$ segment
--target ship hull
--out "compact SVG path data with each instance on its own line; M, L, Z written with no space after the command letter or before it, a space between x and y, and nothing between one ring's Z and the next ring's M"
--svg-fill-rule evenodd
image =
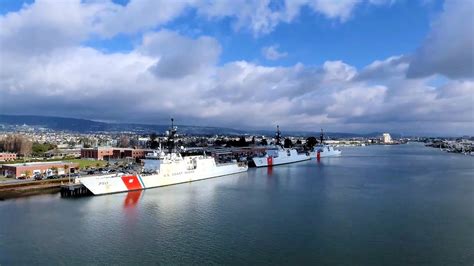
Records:
M305 154L298 154L300 155L286 156L270 157L272 156L257 157L253 158L253 162L254 162L256 167L263 167L274 166L278 165L294 163L303 161L310 160L309 156Z
M171 172L164 171L157 174L147 175L142 175L102 176L80 178L78 181L86 187L95 195L99 195L147 189L184 183L233 174L239 173L247 171L248 167L235 164L228 164L230 165L216 166L205 171L193 170L187 170Z
M318 157L322 158L329 157L334 157L339 156L343 153L339 150L334 149L331 145L331 147L323 147L319 149L320 156ZM316 150L317 151L310 152L310 158L317 158L317 155L318 151Z

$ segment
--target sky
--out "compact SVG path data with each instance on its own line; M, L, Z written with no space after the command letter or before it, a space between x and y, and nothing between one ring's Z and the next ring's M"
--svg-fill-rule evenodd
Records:
M171 116L180 124L227 127L245 129L272 129L278 124L283 131L318 131L321 127L328 131L363 133L384 131L392 133L430 135L474 135L474 1L466 0L439 1L435 0L222 0L218 1L204 0L40 0L36 1L0 0L0 114L47 115L91 119L100 121L166 124Z

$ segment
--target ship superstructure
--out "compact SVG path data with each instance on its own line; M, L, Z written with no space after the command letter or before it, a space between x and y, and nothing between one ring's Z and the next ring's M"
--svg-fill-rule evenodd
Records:
M315 146L310 153L310 157L313 158L318 158L328 157L339 156L342 154L341 150L336 149L332 146L327 144L324 144L324 134L323 129L321 129L320 138L320 144ZM319 157L318 155L319 152Z
M281 143L281 133L278 125L277 130L275 136L275 142L273 147L269 147L265 150L265 154L262 156L255 157L252 159L256 167L264 167L292 163L308 160L310 159L309 155L305 153L298 153L296 149L288 148L284 148Z
M166 132L167 138L167 154L161 150L147 154L144 167L141 174L121 174L96 176L77 178L76 182L82 183L85 186L95 195L122 192L145 189L176 184L195 181L210 178L238 173L247 171L248 167L246 164L235 161L223 164L218 162L212 157L204 155L182 157L180 153L176 151L175 144L175 140L177 128L171 119L171 128Z

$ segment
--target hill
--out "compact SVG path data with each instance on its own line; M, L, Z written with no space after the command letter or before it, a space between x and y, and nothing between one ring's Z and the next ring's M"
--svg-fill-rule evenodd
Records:
M84 119L47 116L25 115L6 115L0 114L0 125L9 126L18 126L25 125L35 127L40 127L58 131L66 131L82 133L115 132L131 132L141 134L148 134L152 132L163 133L168 129L169 125L157 125L126 123L107 123ZM183 125L178 125L179 129L182 134L195 135L246 135L244 134L274 136L274 130L247 130L217 127L210 127ZM327 132L326 134L332 138L367 137L377 137L382 135L381 131L365 134L361 134L334 132ZM313 136L319 136L319 132L295 131L283 131L284 135L302 136L306 137ZM392 137L400 137L396 134L392 134Z

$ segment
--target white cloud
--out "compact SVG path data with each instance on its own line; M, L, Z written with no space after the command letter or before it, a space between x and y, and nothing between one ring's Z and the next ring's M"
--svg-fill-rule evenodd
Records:
M37 51L47 48L69 45L85 39L93 35L102 38L110 38L120 33L133 34L140 32L145 32L158 26L164 25L174 20L188 11L194 9L200 16L212 19L233 18L235 30L248 29L256 36L272 32L279 23L290 23L299 15L300 9L306 6L315 12L328 18L344 22L349 19L355 7L362 2L358 0L343 0L339 1L321 0L286 0L276 9L271 6L275 3L270 0L255 1L241 0L225 0L221 1L191 0L168 1L162 0L132 0L124 6L108 1L89 1L83 2L79 0L64 1L46 0L38 0L17 12L2 16L0 20L1 32L0 38L10 40L11 44L3 41L2 46L14 46L15 41L10 36L23 36L38 44ZM366 3L378 5L387 2L383 0Z
M279 12L271 10L269 6L270 0L255 1L237 0L224 0L220 1L205 1L197 2L196 5L197 12L202 16L211 19L219 19L229 17L234 18L235 20L233 25L235 30L248 29L256 36L268 33L274 30L274 29L281 21L281 16Z
M285 128L308 130L323 128L342 131L401 130L408 132L474 133L472 94L474 89L472 79L448 80L442 85L434 85L432 76L406 79L410 58L402 55L373 62L360 70L342 61L327 61L318 67L299 64L289 67L269 67L245 61L236 61L218 65L221 46L217 40L208 36L190 38L169 30L145 33L142 40L132 51L124 53L106 53L80 45L92 34L100 33L108 37L118 32L127 32L124 24L115 24L108 18L114 13L134 17L113 4L100 2L65 2L57 7L50 1L38 1L16 13L11 13L0 17L0 42L2 67L0 67L0 113L56 115L121 121L161 123L172 114L182 123L237 127L270 128L277 122ZM275 15L275 20L266 15L288 13L291 8L267 9L268 2L258 2L264 15L261 22L250 4L241 3L243 18L248 18L257 33L272 30L278 21L285 21L285 16ZM143 30L157 23L165 23L194 3L189 2L183 7L177 8L153 21L146 19L131 26L132 31ZM236 9L216 1L206 12L210 16L240 16ZM301 1L298 9L309 2ZM354 9L348 3L345 10ZM339 11L342 17L349 13ZM275 49L277 56L282 53Z
M190 47L207 47L211 44L220 49L218 43L210 37L188 38L169 31L146 34L142 43L133 52L105 54L90 48L76 47L53 50L48 57L40 56L20 59L13 54L6 58L7 64L0 69L2 97L0 103L5 112L53 115L60 111L62 116L68 116L123 121L160 123L166 120L159 120L173 115L183 123L246 127L269 128L278 122L284 128L314 130L323 127L333 130L347 131L398 130L427 131L460 133L463 129L466 133L473 132L472 119L472 100L468 96L473 94L474 85L471 81L451 82L437 88L429 85L430 79L406 79L403 74L406 62L395 57L372 63L361 71L341 61L328 61L318 67L310 67L299 64L292 67L267 67L245 61L231 62L221 66L215 66L216 54L204 58L206 71L201 71L202 65L194 66L184 75L167 76L156 72L154 68L164 55L172 49L169 45L175 43L184 49L177 49L162 70L171 69L183 62L182 58L189 56L192 63L193 52L189 52ZM371 74L362 79L356 78L370 70ZM443 127L453 123L458 123L456 128ZM385 73L402 73L393 76Z
M0 16L0 47L4 50L10 52L17 52L26 55L46 53L58 47L69 47L75 45L87 37L88 14L90 10L82 7L80 1L62 1L40 0L32 4L27 6L18 12L14 13L8 13L4 16Z
M365 79L369 80L374 79L385 79L402 75L404 76L408 68L410 59L406 56L392 56L382 61L378 60L373 62L367 66L357 75L357 79L363 80Z
M143 39L143 44L138 48L141 53L151 56L159 58L151 70L158 76L166 78L177 78L209 70L217 62L221 49L220 44L213 38L204 36L194 39L182 36L173 31L162 30L162 31L146 34Z
M285 57L289 54L285 52L279 52L278 50L279 46L277 45L270 45L272 46L267 46L262 48L262 53L265 58L269 60L277 60Z
M474 72L474 3L471 1L457 0L455 1L446 1L444 4L444 12L433 22L431 31L426 39L413 56L408 72L408 76L414 78L427 76L437 74L441 74L451 78L474 78Z
M119 33L133 33L153 28L155 26L164 24L174 19L183 13L186 9L191 7L195 1L191 0L180 0L176 1L158 0L132 0L125 6L110 4L104 7L97 15L97 20L95 24L95 31L100 34L107 37L111 37Z
M329 18L334 19L338 19L342 22L348 20L354 8L357 4L361 2L360 0L342 0L338 1L326 0L313 0L308 3L313 10L321 13Z
M247 28L256 36L271 32L281 23L291 23L299 14L302 8L307 7L317 14L321 14L327 18L341 22L347 21L351 16L356 6L365 2L358 0L339 0L335 1L329 0L286 0L277 8L271 8L276 3L269 0L256 1L238 0L224 0L220 1L198 1L194 4L200 15L212 19L230 17L236 19L234 26L236 30ZM392 3L392 1L386 0L374 0L365 3L378 5Z

